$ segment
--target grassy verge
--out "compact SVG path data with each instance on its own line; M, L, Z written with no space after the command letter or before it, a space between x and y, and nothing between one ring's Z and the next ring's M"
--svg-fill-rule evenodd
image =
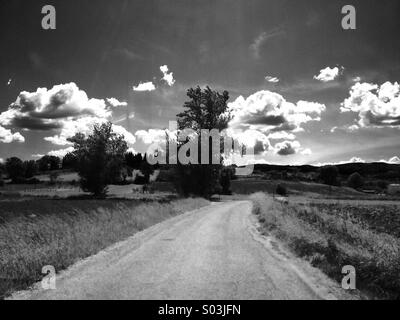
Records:
M126 239L139 231L169 218L200 207L207 205L208 201L201 199L184 199L161 203L157 202L141 203L136 201L94 200L37 200L4 202L0 203L0 299L15 291L24 289L43 278L41 273L42 267L46 265L53 265L57 271L65 269L77 261L92 255L119 241Z
M344 265L353 265L356 270L357 288L375 297L386 299L400 299L400 240L397 233L392 228L393 223L397 223L399 219L387 211L383 211L384 218L379 219L373 218L373 213L366 213L359 209L338 204L334 207L317 204L293 205L275 201L272 197L259 193L251 196L254 204L254 212L258 217L265 233L269 233L286 243L291 250L299 256L309 260L313 266L318 267L331 277L340 282L343 277L341 272ZM363 210L377 210L372 206L363 208Z

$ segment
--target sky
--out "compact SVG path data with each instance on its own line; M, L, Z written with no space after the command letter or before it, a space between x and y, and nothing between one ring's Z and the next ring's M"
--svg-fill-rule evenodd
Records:
M183 109L187 89L198 85L220 91L227 90L230 96L229 107L233 118L229 125L230 132L245 144L255 147L257 162L280 164L320 164L356 161L383 161L400 164L400 85L400 43L398 39L400 24L397 14L400 10L400 1L355 0L351 1L356 10L356 30L342 29L342 9L349 1L333 0L115 0L56 0L46 1L0 0L0 159L16 156L25 159L34 159L47 154L62 156L72 148L66 138L78 132L89 133L93 123L112 121L116 132L124 135L132 151L145 152L152 143L164 136L163 132ZM42 29L42 6L52 4L56 10L56 30Z

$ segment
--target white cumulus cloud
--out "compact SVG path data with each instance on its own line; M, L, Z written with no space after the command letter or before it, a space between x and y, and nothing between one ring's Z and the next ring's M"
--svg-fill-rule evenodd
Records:
M226 132L228 136L235 140L240 144L248 148L252 148L256 155L264 154L268 151L272 149L270 141L266 135L258 130L248 129L247 130L235 129L230 128Z
M107 101L107 102L111 107L116 108L123 107L127 107L128 105L128 103L126 102L120 102L118 99L114 98L109 98L105 100Z
M47 141L59 146L72 145L67 139L74 136L75 134L80 133L85 134L83 135L88 136L93 130L94 125L98 124L102 124L108 122L107 118L88 117L85 117L74 120L76 121L63 120L62 124L62 128L59 134L43 138ZM114 132L118 134L123 135L128 144L132 145L137 141L134 135L126 130L124 127L117 125L113 125L112 128Z
M342 74L344 69L343 67L335 67L333 68L327 67L324 69L320 70L320 72L319 74L314 76L314 80L315 79L322 82L327 82L335 80L338 76Z
M279 131L291 131L293 132L302 131L301 125L310 121L319 121L322 112L326 109L325 105L314 102L300 101L296 104L287 101L279 94L268 91L260 91L246 98L240 96L233 103L227 104L232 114L233 118L229 125L233 128L257 129L269 133Z
M242 139L248 136L254 136L257 140L256 149L263 150L274 150L276 154L284 156L301 152L309 153L302 149L299 142L295 141L296 137L295 133L304 131L303 125L311 121L320 121L322 112L326 110L325 105L316 102L302 101L298 101L296 104L286 101L284 97L279 94L269 91L264 90L255 93L246 98L242 96L238 97L234 102L228 104L232 119L229 124L229 129L234 132L243 135ZM269 140L285 140L276 144L274 148L270 147Z
M176 82L173 76L173 73L168 71L170 70L169 69L167 65L165 65L160 67L160 71L163 73L163 77L162 80L164 80L169 86L173 86L175 83Z
M145 83L141 83L137 86L134 86L133 89L134 91L139 92L150 92L156 90L156 88L153 82L147 82Z
M25 138L18 132L14 133L13 134L11 130L1 127L3 126L0 126L0 142L8 144L14 142L22 143L25 142Z
M112 108L127 106L127 102L121 102L115 98L102 99L88 98L87 94L74 83L55 85L52 89L40 88L35 92L21 92L14 103L4 112L0 114L0 124L6 127L8 126L25 130L32 130L49 131L54 134L43 139L56 145L65 146L72 144L66 140L78 133L82 133L88 135L92 131L94 124L101 124L109 121L112 117ZM124 128L113 124L113 130L118 133L123 135L129 144L134 144L136 140L134 136ZM23 142L23 138L19 133L11 134L8 129L3 129L4 141L10 141L11 137L16 141Z
M135 134L137 138L145 144L150 144L158 142L165 141L166 137L166 133L165 130L157 129L151 129L147 131L143 130L137 131Z
M73 147L69 147L64 149L56 150L48 152L49 157L50 156L53 156L61 158L63 158L65 155L74 151L74 149Z
M269 134L268 137L269 139L274 140L295 140L296 138L296 136L294 134L283 131L279 131L281 132L274 132Z
M308 148L304 149L300 152L302 155L311 155L312 154L312 150Z
M67 83L69 84L56 85L52 89L40 88L35 92L21 92L14 103L4 112L0 114L0 124L4 125L33 130L50 130L63 127L60 120L78 118L84 116L91 116L101 118L107 118L111 116L111 111L103 99L89 99L86 93L78 88L75 83Z
M394 83L386 82L380 86L372 83L357 83L351 88L349 97L342 103L341 112L351 112L358 113L359 119L358 123L360 127L400 127L400 85L396 82Z
M275 153L282 156L287 156L295 154L299 152L301 148L301 146L299 142L297 141L285 141L283 142L277 143L274 148L275 149Z

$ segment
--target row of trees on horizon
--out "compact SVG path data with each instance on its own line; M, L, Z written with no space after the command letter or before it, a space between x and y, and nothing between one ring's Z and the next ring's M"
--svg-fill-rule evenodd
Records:
M78 159L73 153L68 153L62 158L55 156L46 155L37 160L22 160L17 157L13 157L7 158L4 162L0 163L0 179L3 174L14 183L31 183L28 181L38 175L50 174L61 170L66 171L77 171ZM125 157L125 165L128 171L131 170L141 170L147 172L146 168L147 160L147 154L143 155L139 153L126 152Z

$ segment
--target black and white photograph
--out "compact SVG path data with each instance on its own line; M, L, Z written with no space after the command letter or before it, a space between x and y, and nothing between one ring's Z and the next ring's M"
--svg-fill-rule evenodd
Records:
M400 1L389 0L0 0L0 300L103 300L154 301L145 318L245 318L245 302L280 300L400 300Z

